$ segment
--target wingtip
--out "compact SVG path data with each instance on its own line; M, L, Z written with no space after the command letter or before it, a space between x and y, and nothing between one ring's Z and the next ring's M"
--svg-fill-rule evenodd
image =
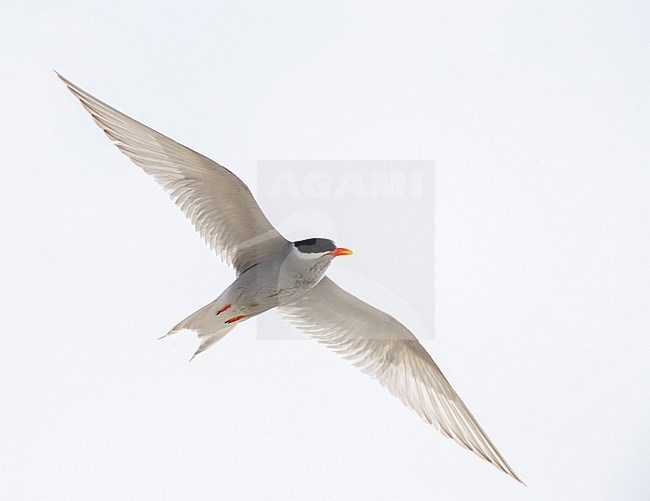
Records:
M526 483L511 469L507 470L509 471L504 471L505 473L524 486L524 487L528 487Z
M519 476L515 474L515 476L516 480L520 483L525 487L529 487L528 486Z
M60 73L55 69L53 69L53 71L58 78L67 84L69 81Z
M512 478L516 481L527 487L527 485L511 467L506 463L504 468L504 465L500 465L488 460L488 462L492 464L507 475Z

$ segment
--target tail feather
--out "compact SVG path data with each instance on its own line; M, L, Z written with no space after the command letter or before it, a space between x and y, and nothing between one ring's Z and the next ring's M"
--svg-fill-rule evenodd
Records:
M190 359L191 361L198 355L209 348L223 337L230 331L235 328L235 325L228 325L228 326L215 333L200 338L201 342L200 344Z
M210 347L222 338L236 326L235 324L226 324L222 316L217 316L217 299L187 317L171 329L168 333L161 337L161 339L184 330L190 330L196 332L201 342L194 354L190 360Z

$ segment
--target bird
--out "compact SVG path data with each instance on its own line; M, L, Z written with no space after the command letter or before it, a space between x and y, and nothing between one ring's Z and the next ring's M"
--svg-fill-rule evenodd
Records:
M293 242L284 238L265 216L247 185L231 171L205 156L167 137L101 101L55 71L57 75L119 150L163 187L213 251L235 270L236 278L217 298L177 324L164 337L185 330L195 331L200 341L193 358L213 345L241 323L275 307L293 325L347 360L378 381L429 424L444 435L525 485L494 445L427 351L410 331L392 316L370 305L340 287L325 274L335 257L350 255L351 251L326 238L309 238Z

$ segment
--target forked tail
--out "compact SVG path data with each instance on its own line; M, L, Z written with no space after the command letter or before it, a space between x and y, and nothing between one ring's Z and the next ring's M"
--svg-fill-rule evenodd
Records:
M197 349L190 360L207 349L222 338L237 325L234 323L225 323L223 316L218 314L217 299L200 309L186 318L170 330L163 338L183 330L190 330L196 332L201 342Z

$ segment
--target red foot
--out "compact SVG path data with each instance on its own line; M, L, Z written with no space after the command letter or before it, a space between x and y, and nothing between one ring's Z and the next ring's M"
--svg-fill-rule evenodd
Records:
M230 324L238 321L245 317L245 315L241 315L234 317L226 321L225 323Z
M222 308L221 309L217 311L216 315L218 315L223 312L227 310L233 306L230 304L228 304Z

